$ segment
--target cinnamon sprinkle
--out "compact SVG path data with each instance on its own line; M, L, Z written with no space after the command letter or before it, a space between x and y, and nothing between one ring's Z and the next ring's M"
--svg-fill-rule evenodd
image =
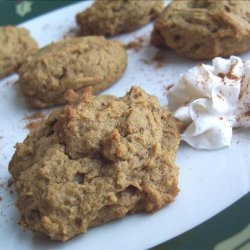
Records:
M170 84L172 85L168 85L166 88L167 91L172 88L174 84Z
M166 61L166 59L162 51L158 50L153 59L154 64L155 62L155 67L157 68L161 68L165 65Z
M245 111L244 116L250 116L250 110L246 112Z
M141 48L141 44L139 44L139 43L135 41L133 41L129 42L129 43L125 45L125 48L129 50L131 49L137 51L139 51Z
M138 51L143 47L143 44L145 39L142 35L141 37L137 37L135 40L131 41L125 45L125 48L128 50L133 50L137 52Z
M216 76L220 76L218 77L223 78L227 77L228 79L235 80L239 80L239 78L232 74L234 73L232 73L233 67L234 66L233 64L230 68L228 73L227 74L221 73L220 73Z
M149 65L153 65L156 69L159 69L163 67L166 63L166 61L167 61L163 51L159 50L155 53L155 54L153 58L147 59L144 58L139 60L145 64Z

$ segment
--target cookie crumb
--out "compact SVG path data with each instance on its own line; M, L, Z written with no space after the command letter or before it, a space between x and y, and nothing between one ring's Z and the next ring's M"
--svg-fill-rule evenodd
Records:
M138 51L143 47L143 44L145 40L145 37L141 36L139 38L138 36L135 40L131 41L125 45L125 48L128 50L133 50L137 52Z
M129 50L131 49L135 51L139 51L141 48L142 47L140 43L139 45L139 43L135 41L133 41L129 42L129 43L125 45L125 48Z

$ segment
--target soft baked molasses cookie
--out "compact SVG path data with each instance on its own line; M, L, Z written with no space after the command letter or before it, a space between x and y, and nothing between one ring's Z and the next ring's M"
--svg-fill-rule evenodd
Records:
M135 30L141 27L146 24L159 15L159 14L163 9L163 0L117 0L113 1L107 0L96 0L93 5L81 13L77 14L76 19L77 22L80 27L82 35L114 35Z
M65 40L51 44L41 49L35 54L27 58L18 71L20 79L19 80L20 86L28 101L33 107L42 108L65 103L64 94L69 89L73 89L77 91L88 86L93 86L94 94L109 87L117 81L121 77L125 70L127 63L127 57L125 48L120 42L107 40L103 37L91 36L93 37L74 38Z
M178 168L174 162L176 152L179 145L180 138L178 124L174 117L160 106L156 97L148 95L138 87L133 87L124 97L118 98L108 95L92 96L90 88L86 89L83 95L77 94L73 91L67 91L67 99L70 104L53 112L43 124L28 135L24 142L16 145L16 151L9 165L9 170L14 179L17 196L17 206L21 215L20 224L25 228L44 233L53 239L66 240L78 234L83 233L89 228L126 215L130 213L143 212L153 212L173 201L178 192Z
M227 56L244 52L250 48L250 16L249 11L250 5L250 1L238 0L223 0L219 1L209 0L184 0L186 1L173 0L164 10L155 23L151 39L153 44L157 46L165 45L173 49L178 53L187 57L197 59L210 59L219 56Z
M4 26L0 28L0 78L4 77L13 72L19 67L24 58L38 49L37 44L31 37L28 31L24 28L15 27L11 26Z

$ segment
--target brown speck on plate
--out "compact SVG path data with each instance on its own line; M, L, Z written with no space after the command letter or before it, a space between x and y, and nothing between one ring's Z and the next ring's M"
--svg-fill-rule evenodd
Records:
M145 37L141 36L142 37L137 37L135 40L128 42L125 46L126 49L129 50L139 51L143 46L144 40L145 42Z
M173 87L174 84L169 84L171 85L166 86L166 90L168 91L169 90Z
M166 58L162 51L160 49L155 55L153 59L154 64L155 62L155 67L158 68L159 68L163 67L166 63Z
M13 185L14 181L11 177L8 181L7 186L9 188Z

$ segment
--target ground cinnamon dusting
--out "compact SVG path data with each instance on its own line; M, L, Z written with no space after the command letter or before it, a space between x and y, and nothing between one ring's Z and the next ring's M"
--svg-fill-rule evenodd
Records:
M168 85L166 88L167 91L172 88L174 84L170 84L172 85Z
M137 37L135 40L131 41L125 45L125 48L129 50L139 51L143 46L143 43L145 38L143 37Z
M239 78L233 75L231 71L226 74L220 73L217 75L217 76L224 79L226 77L229 79L234 80L238 80Z
M219 99L223 100L223 97L220 95L216 95Z
M155 62L155 67L158 68L160 68L164 66L166 62L166 59L163 53L161 53L163 52L159 50L155 55L153 59L154 64Z
M250 116L250 111L248 111L243 114L246 116Z
M224 78L225 76L225 74L221 73L220 72L217 76L221 78Z
M141 62L148 65L152 65L157 69L159 69L163 67L166 63L166 58L162 51L158 50L160 51L157 51L153 58L148 59L150 60L144 58L140 59Z
M137 51L141 49L141 44L137 43L139 42L132 41L130 42L129 43L125 45L125 48L129 50L130 49Z

